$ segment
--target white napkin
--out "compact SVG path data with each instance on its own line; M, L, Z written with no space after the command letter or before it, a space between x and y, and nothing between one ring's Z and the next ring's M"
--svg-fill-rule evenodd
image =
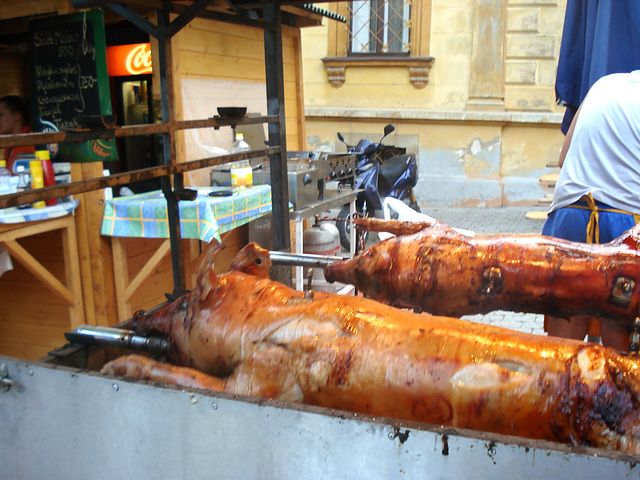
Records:
M414 222L435 222L436 219L428 215L417 212L404 203L404 202L392 197L386 197L383 202L383 213L386 220L392 220L392 213L396 212L398 220ZM476 232L470 230L453 227L452 228L457 232L465 236L474 237ZM379 232L378 237L382 240L395 236L393 234L386 232Z
M4 273L13 269L13 265L9 253L4 249L0 249L0 275L1 277Z

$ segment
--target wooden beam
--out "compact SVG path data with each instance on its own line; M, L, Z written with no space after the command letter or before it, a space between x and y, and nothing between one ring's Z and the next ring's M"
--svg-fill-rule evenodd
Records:
M176 164L158 166L112 175L108 177L98 176L81 181L33 190L23 193L8 194L0 196L0 208L5 208L47 199L89 192L160 177L164 177L175 174L179 174L208 167L227 163L237 160L256 158L281 152L279 147L263 149L254 150L247 152L213 157Z
M70 305L74 305L74 298L72 292L56 278L39 262L20 245L14 240L2 242L8 252L50 290Z
M144 281L152 272L160 262L170 251L170 242L167 240L161 244L161 245L138 273L125 288L124 295L126 301L128 302L131 297ZM124 260L126 263L126 256Z
M266 116L250 117L246 116L241 118L225 117L216 117L205 119L177 121L154 124L146 124L122 126L116 126L112 128L67 130L55 132L44 132L9 135L0 135L0 148L35 145L52 143L79 142L94 139L119 138L133 136L145 136L155 134L167 133L172 129L179 130L186 129L232 127L240 125L259 124L270 122L277 122L279 118L272 116Z
M62 13L58 10L60 9L59 0L42 0L36 1L14 0L2 0L2 12L0 15L0 19L4 20L13 18L28 17L32 17L36 15L55 14Z

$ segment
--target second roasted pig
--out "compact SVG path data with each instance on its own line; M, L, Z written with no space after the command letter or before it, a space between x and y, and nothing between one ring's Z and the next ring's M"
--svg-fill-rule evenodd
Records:
M352 284L365 295L394 306L412 308L439 315L456 316L486 313L496 310L505 310L553 315L559 317L582 315L612 319L631 325L640 313L640 225L608 244L585 244L536 235L485 235L465 236L443 223L416 223L362 219L355 222L366 230L387 231L398 235L377 243L350 259L334 263L324 268L326 280Z

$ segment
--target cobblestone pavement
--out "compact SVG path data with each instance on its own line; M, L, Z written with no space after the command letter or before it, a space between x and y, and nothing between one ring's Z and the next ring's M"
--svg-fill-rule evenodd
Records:
M537 210L545 211L545 207L505 207L501 208L436 208L423 211L427 214L451 226L468 229L480 233L541 233L543 221L527 219L525 216L528 211ZM543 329L543 316L536 314L501 311L496 311L483 315L472 315L461 317L465 320L507 328L527 333L546 335Z
M423 210L424 213L452 226L471 230L482 233L541 233L543 222L539 220L526 219L526 213L535 210L545 211L545 207L503 207L501 208L436 208Z
M529 313L522 313L502 311L496 311L483 315L472 315L460 317L468 321L501 327L532 334L541 335L547 335L543 328L543 316Z

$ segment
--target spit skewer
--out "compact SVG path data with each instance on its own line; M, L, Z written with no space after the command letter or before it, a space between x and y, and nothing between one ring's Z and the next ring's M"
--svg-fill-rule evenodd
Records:
M339 256L332 256L312 254L305 254L284 252L274 251L270 251L269 254L273 264L321 268L338 261L343 260L343 258Z
M159 337L146 337L137 335L134 331L110 327L95 326L89 325L82 325L70 333L65 333L65 338L69 341L86 345L99 346L108 346L148 352L154 354L161 354L166 353L169 347L169 342L167 338Z

